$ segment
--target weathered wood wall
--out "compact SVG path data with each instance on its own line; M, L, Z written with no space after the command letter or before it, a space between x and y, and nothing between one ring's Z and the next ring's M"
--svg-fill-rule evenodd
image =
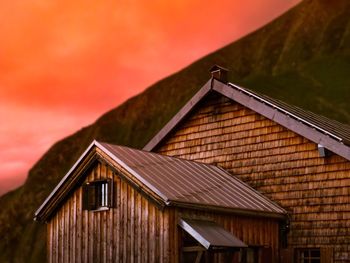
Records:
M134 189L130 184L123 180L105 164L97 163L87 177L85 182L106 178L110 178L114 180L115 207L105 211L92 211L82 210L82 187L78 187L67 199L57 212L48 222L48 262L66 263L75 262L179 262L180 240L180 232L177 224L180 217L214 220L249 245L271 247L275 258L278 245L278 221L274 219L242 217L242 216L199 211L169 207L162 211L148 199Z
M336 155L325 158L320 158L316 144L279 125L247 108L223 97L213 96L193 112L156 150L160 153L208 163L215 163L229 171L290 211L292 216L291 229L289 236L289 243L291 247L333 247L334 262L350 262L350 161Z
M176 218L186 218L208 220L214 221L241 240L250 247L257 247L264 248L271 253L262 263L274 263L279 262L279 221L275 219L252 217L247 217L243 216L205 211L197 211L181 208L177 208L175 214ZM213 259L222 262L223 258L215 258Z
M77 188L48 223L48 243L47 241L49 262L60 262L65 263L76 262L163 262L164 257L170 259L170 246L173 242L169 229L169 219L172 214L168 211L161 212L157 207L147 200L139 193L104 164L98 164L87 177L86 182L108 177L113 179L115 183L115 207L107 211L101 211L97 212L82 210L82 187Z

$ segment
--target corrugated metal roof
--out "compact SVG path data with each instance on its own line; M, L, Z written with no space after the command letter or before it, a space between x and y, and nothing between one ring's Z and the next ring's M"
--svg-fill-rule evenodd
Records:
M179 226L189 234L203 246L207 249L215 247L243 248L248 246L246 244L236 237L231 233L227 231L216 223L211 221L198 220L188 219L180 219Z
M102 143L98 143L102 149L118 162L121 162L124 167L127 166L129 170L158 195L163 198L164 202L172 203L172 202L196 204L233 209L256 211L267 213L281 213L285 215L286 211L270 200L231 174L216 166L158 154L126 147Z
M246 88L243 88L235 84L229 83L230 86L243 92L250 96L251 96L272 107L275 108L292 117L319 131L324 133L345 144L350 145L350 126L328 118L300 108L296 106L288 104L284 102L270 97L256 92Z

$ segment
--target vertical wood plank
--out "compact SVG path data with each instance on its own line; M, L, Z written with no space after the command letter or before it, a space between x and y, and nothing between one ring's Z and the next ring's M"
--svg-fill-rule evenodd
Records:
M125 182L123 180L122 183L122 189L121 196L122 194L121 206L121 210L122 216L121 214L122 229L121 233L122 233L121 239L122 243L122 257L124 262L128 261L127 260L127 217L128 213L127 204L127 186Z
M130 231L129 229L130 249L130 262L133 263L135 258L135 229L134 231L135 225L135 203L134 205L135 199L135 193L133 188L129 186L129 201L128 199L129 207L129 216L130 218L129 223Z
M69 199L66 204L66 210L65 208L66 213L65 218L65 241L66 245L65 250L65 261L66 263L70 263L70 253L69 253L71 241L71 233L70 228L71 230L70 221L71 214L70 211L71 211L70 208L72 201L73 200Z
M93 212L94 220L94 239L95 243L94 248L94 263L100 263L102 259L101 246L101 213L99 212ZM101 164L98 162L97 166L95 170L95 180L100 180L101 178Z
M83 241L82 246L82 261L85 262L89 262L89 223L89 215L87 210L82 210L81 212L83 217L82 224L82 237Z
M107 211L103 211L100 216L101 220L101 262L107 263L107 244L108 240L107 229L109 222L107 221L108 215L110 212L108 209ZM107 168L105 164L101 164L101 168L100 173L101 171L100 178L103 179L108 179Z
M53 242L53 226L52 221L47 224L47 242L46 246L47 252L47 260L48 262L52 262L52 258Z
M66 252L65 248L66 248L65 236L66 238L65 233L66 229L65 228L65 221L66 217L65 219L66 214L65 211L65 207L63 207L62 210L62 217L61 224L62 228L61 237L61 245L62 243L61 248L62 253L61 256L61 261L62 263L65 262L65 250Z
M74 260L78 263L81 263L82 261L82 243L84 238L82 228L82 215L81 211L82 207L82 192L81 187L79 187L76 193L76 239L76 255Z
M137 258L136 262L141 263L143 255L142 254L142 203L141 196L138 192L136 195L135 216L136 227L135 228L135 233L137 241L136 240L137 254Z
M113 262L113 239L114 219L114 214L115 210L114 208L110 208L109 212L108 210L107 225L107 229L106 227L107 235L107 256L106 261L109 262ZM113 183L113 187L115 185L114 181L113 174L112 170L108 167L106 167L107 171L107 177L111 179ZM116 197L112 196L112 200L115 200L115 198ZM114 192L113 190L113 194L114 196Z
M170 263L169 243L170 239L169 230L170 225L169 220L169 209L165 208L164 212L163 213L164 217L163 226L163 252L164 262L168 263L169 261Z
M120 178L116 175L115 174L115 178L116 184L115 182L116 188L114 192L116 196L116 205L114 213L114 231L113 240L115 252L114 257L114 261L120 260L122 258L121 255L120 251L121 245L120 239L121 235L121 212L120 214L121 206L121 190L122 190L121 186L121 182Z
M76 198L77 200L77 192L75 191L72 195L71 199L70 216L70 226L69 230L70 234L70 244L69 248L70 252L70 262L76 262L76 253L77 249L76 245L77 239L77 234L76 236L77 230L76 219L77 215L76 213L77 203Z
M158 241L157 239L158 246L159 262L162 263L164 262L164 243L166 242L164 239L164 228L163 221L165 214L161 211L157 209L158 221L157 231L158 237Z
M93 262L94 258L95 242L95 237L96 229L94 217L94 213L90 211L86 211L88 216L88 225L87 230L89 238L88 241L88 262L94 263ZM94 181L95 179L95 174L96 168L94 168L89 177L89 181Z
M64 262L64 256L65 252L64 247L65 249L65 244L64 240L65 238L64 233L65 227L64 220L65 222L64 217L65 217L64 208L62 208L60 218L61 218L60 223L60 252L59 261L62 263Z
M170 210L169 211L169 222L170 242L171 256L172 262L179 262L178 254L177 251L177 243L176 239L177 223L175 220L175 210L177 209L172 209Z
M52 234L51 239L51 247L47 246L47 250L51 250L46 252L50 253L48 258L48 262L54 262L54 257L55 241L55 230L54 225L55 225L54 221L54 217L52 217L49 223L51 227Z
M178 231L178 227L177 224L179 219L178 210L179 209L174 209L173 220L174 230L173 228L174 234L174 242L175 260L177 262L179 262L180 258L180 247L179 245L181 241L179 237L180 231Z
M156 242L155 233L156 235L155 230L156 221L155 214L155 209L153 205L150 205L149 208L149 224L150 230L148 242L149 242L149 256L150 262L155 262L155 255L156 251L155 244Z
M130 188L128 184L126 186L126 198L127 196L126 203L126 230L127 228L126 235L126 253L127 257L126 258L129 263L131 259L131 226L130 228L131 223L131 219L130 214L131 216L130 207Z
M50 231L51 237L51 245L49 246L47 246L48 260L49 263L54 262L55 252L55 221L54 217L50 220L49 225L50 223L50 230L48 232Z
M59 230L60 232L59 227L59 217L60 213L59 210L55 216L55 260L53 261L58 262L59 262L59 255L60 251L59 244L60 241Z
M160 247L159 243L160 237L159 235L160 235L159 229L160 231L160 227L159 222L160 224L159 217L159 209L155 207L154 208L154 229L155 233L154 247L155 253L154 251L155 257L155 261L158 261L160 257Z
M149 242L148 241L149 237L148 235L149 221L149 217L148 212L149 214L148 204L147 199L146 201L143 197L142 202L142 208L143 206L142 213L142 247L143 253L142 251L143 257L143 262L149 262L149 255L148 246Z

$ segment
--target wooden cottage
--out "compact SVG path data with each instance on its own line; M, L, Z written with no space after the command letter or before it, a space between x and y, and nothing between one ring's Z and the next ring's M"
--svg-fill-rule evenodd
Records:
M241 179L270 199L276 202L289 212L290 218L289 232L287 238L286 249L280 249L280 262L294 262L298 263L315 262L333 263L350 262L350 126L329 119L287 104L230 83L226 83L226 70L216 66L212 70L212 77L154 138L145 146L144 150L158 152L165 155L174 156L205 163L215 164Z
M149 152L94 141L41 206L35 214L35 220L47 222L47 245L49 262L267 262L277 262L282 230L286 223L287 217L286 211L243 182L217 166L171 157Z
M227 82L227 70L216 66L212 68L212 77L141 151L119 146L93 142L38 210L35 215L37 220L47 223L48 234L47 245L49 262L232 262L331 263L350 262L350 127Z

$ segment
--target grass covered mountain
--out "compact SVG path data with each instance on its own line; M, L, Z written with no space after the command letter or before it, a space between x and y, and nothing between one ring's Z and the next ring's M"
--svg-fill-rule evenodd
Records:
M95 123L56 143L50 149L32 168L24 185L0 198L0 262L44 262L46 255L45 245L46 239L45 225L41 225L32 221L34 212L93 139L140 148L146 144L149 140L209 78L208 69L215 63L231 69L230 81L271 96L313 111L350 125L350 50L350 0L305 0L297 6L279 18L253 33L205 57L173 75L155 84L142 93L102 116Z

